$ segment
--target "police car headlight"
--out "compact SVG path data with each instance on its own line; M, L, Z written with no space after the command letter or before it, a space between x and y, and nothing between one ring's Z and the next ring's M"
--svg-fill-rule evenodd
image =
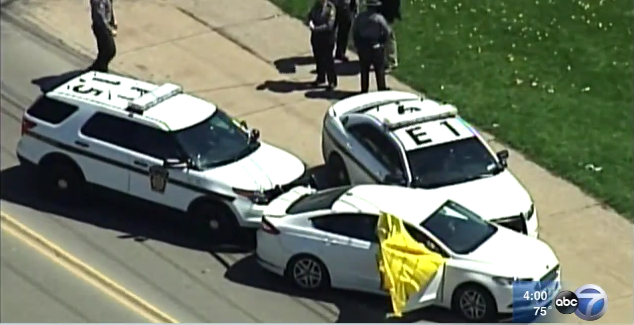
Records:
M528 282L533 280L529 278L522 279L514 277L492 277L493 281L499 285L504 286L512 286L514 282L520 281L521 282Z
M534 216L535 212L535 207L532 203L529 209L529 210L522 214L526 220L529 220Z
M264 192L260 192L262 191L245 190L241 189L233 188L233 192L238 195L248 199L252 202L256 204L267 204L269 200L268 199Z

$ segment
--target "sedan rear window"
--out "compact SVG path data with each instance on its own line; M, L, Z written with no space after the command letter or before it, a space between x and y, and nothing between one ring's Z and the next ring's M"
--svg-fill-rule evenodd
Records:
M289 206L290 207L286 210L287 214L298 214L313 211L330 209L334 203L336 201L345 193L350 190L351 186L347 186L343 187L339 187L320 191L316 193L304 196L300 198Z

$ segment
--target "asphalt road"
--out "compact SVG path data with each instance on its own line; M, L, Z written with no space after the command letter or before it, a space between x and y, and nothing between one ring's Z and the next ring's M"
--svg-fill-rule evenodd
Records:
M21 29L3 19L1 28L3 45L1 49L2 108L1 129L1 188L2 210L172 317L181 322L380 322L389 305L384 299L344 292L335 292L310 296L294 291L282 280L261 270L255 263L248 250L231 248L220 248L197 231L172 220L166 220L145 211L138 211L112 203L91 202L85 207L63 207L38 197L32 178L17 166L15 151L20 132L20 117L23 111L41 92L39 85L48 84L58 75L88 65L86 59L70 55L56 46ZM21 307L20 301L43 301L38 307L50 313L57 313L55 303L47 303L28 291L13 293L20 288L15 285L3 286L2 306L15 306L17 315L23 315L21 320L34 322L42 319L28 313L26 307ZM415 318L433 321L447 321L452 320L445 311L425 310ZM43 290L51 291L72 280L63 280L64 275L58 280L41 283ZM92 321L106 322L116 320L96 314ZM18 272L24 265L13 261L13 254L7 257ZM95 301L70 302L78 304L94 303L99 306ZM102 312L106 315L109 307L104 305Z
M80 280L67 270L33 249L12 235L3 231L0 237L0 280L2 287L0 294L1 303L0 322L18 323L23 322L52 323L57 322L61 323L82 322L134 323L147 322L144 318L118 303L90 284Z

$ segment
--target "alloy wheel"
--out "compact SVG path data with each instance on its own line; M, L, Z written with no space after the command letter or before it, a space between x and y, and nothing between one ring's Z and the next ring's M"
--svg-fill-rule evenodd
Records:
M472 320L479 320L485 317L487 310L487 305L485 297L479 292L475 290L467 290L462 293L459 300L459 304L461 312L467 319Z
M323 275L323 271L321 265L316 261L312 259L308 258L302 258L293 265L292 272L293 279L298 286L305 289L316 289L322 285Z

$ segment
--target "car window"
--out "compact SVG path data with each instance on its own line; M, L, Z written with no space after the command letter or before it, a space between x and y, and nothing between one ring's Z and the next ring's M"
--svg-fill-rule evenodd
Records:
M434 188L456 184L478 179L492 176L503 170L495 158L491 153L477 137L472 137L466 139L444 143L407 152L406 156L408 160L412 174L415 179L415 186L423 188Z
M129 149L133 149L133 140L132 135L137 124L126 119L103 113L97 112L84 124L80 131L83 135L125 148Z
M497 227L487 222L478 215L465 207L453 201L447 201L436 211L429 217L421 223L421 226L432 234L448 248L458 254L468 254L475 250L498 231Z
M374 215L358 214L338 214L334 215L331 215L313 218L311 221L314 227L327 232L361 240L378 243L378 237L376 234L376 227L378 220L378 216Z
M40 120L53 124L59 124L65 120L78 110L77 106L64 103L42 96L26 111L31 116Z
M174 135L179 145L196 166L202 169L216 167L239 160L249 155L255 151L260 147L260 142L252 139L248 130L241 126L239 122L229 116L218 108L215 113L207 119L193 126L174 132Z
M443 251L436 243L421 231L417 229L413 226L406 223L404 223L404 227L410 236L419 243L424 245L428 249L432 251L442 255L446 257L449 255Z
M351 126L348 130L370 153L393 173L402 173L404 172L401 161L399 151L389 139L378 129L370 125L361 124Z
M134 150L146 155L160 159L175 158L182 158L183 155L180 151L172 135L169 133L159 129L144 125L138 124L136 131L134 133Z
M298 199L289 206L286 211L287 214L299 214L312 211L325 210L330 210L335 202L346 192L352 187L347 186L345 187L341 187L333 188L306 195Z

